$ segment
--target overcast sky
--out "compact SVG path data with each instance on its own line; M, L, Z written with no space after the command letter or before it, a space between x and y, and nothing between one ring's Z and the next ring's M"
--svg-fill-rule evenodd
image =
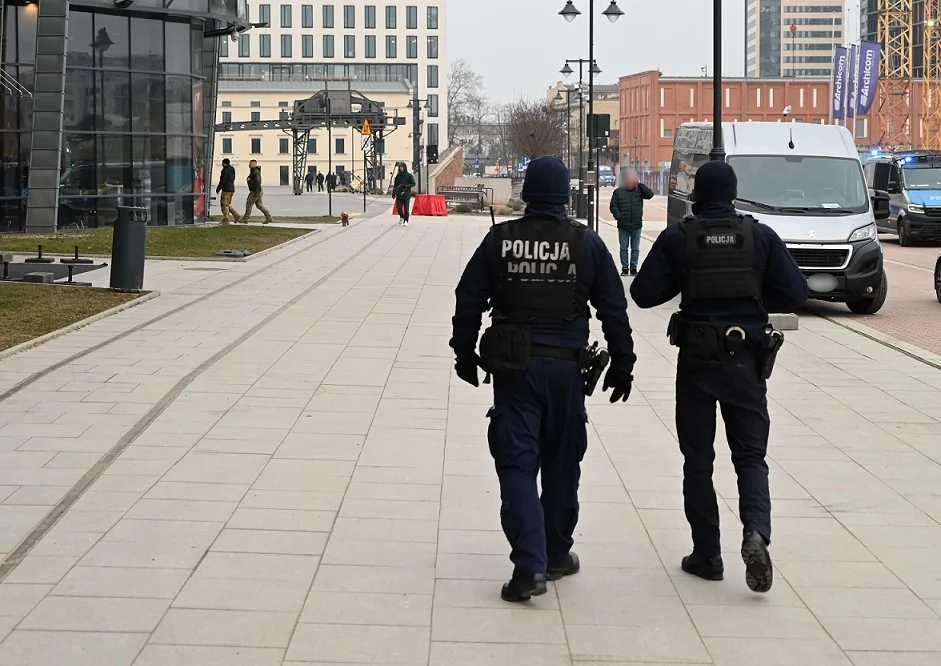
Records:
M506 102L521 96L542 96L549 87L562 78L559 72L566 59L588 58L588 0L574 0L582 15L570 24L558 15L566 0L449 0L449 60L463 58L484 78L488 96L495 102ZM658 68L667 76L701 76L704 65L712 75L712 2L705 0L617 0L625 15L613 25L600 15L609 0L595 0L595 57L603 73L596 81L614 84L621 75ZM723 0L723 75L742 76L744 69L744 11L746 0ZM858 38L859 0L847 0L849 36L853 40Z

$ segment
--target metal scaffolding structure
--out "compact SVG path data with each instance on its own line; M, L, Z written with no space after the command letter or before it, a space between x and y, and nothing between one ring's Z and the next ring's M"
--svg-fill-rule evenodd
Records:
M924 0L924 29L923 110L923 148L941 151L941 0Z
M879 0L879 38L884 50L880 80L881 93L878 112L882 134L879 144L885 149L894 150L913 146L914 132L911 121L913 101L911 97L913 76L913 21L912 0Z
M406 118L398 116L398 110L389 111L381 103L373 101L353 90L327 90L317 92L309 98L295 101L292 112L281 112L279 119L234 123L223 123L215 125L215 132L253 131L279 129L291 136L293 141L293 164L292 185L294 194L302 194L307 168L307 147L311 131L325 129L330 133L337 128L348 130L352 128L360 129L367 123L371 130L373 139L366 144L363 180L371 190L377 189L384 179L382 159L385 137L400 127L406 125Z

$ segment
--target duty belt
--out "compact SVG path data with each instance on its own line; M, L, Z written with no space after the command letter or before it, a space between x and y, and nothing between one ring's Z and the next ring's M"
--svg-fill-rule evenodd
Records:
M566 360L570 360L578 362L580 358L581 350L575 349L536 344L532 344L531 357L535 357Z

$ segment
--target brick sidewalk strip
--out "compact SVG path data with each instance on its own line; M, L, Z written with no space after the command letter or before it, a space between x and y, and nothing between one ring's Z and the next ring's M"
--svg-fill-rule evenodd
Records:
M0 403L0 583L0 666L256 666L332 664L389 664L451 666L647 664L922 666L941 664L941 400L941 370L811 314L789 336L771 385L775 587L767 596L753 595L744 584L734 471L720 433L716 466L727 574L720 584L688 578L678 566L690 543L681 497L682 459L675 440L673 393L675 354L663 333L673 305L651 311L630 310L639 360L630 403L612 407L601 395L590 399L590 444L582 476L582 512L575 538L584 569L525 606L508 606L498 594L512 567L499 521L500 493L485 439L489 388L473 389L454 378L448 340L457 278L491 222L475 217L417 218L405 229L384 213L330 229L252 262L193 272L169 263L151 278L161 297L0 362L0 394L28 380ZM114 336L122 336L72 362L69 357ZM18 546L32 536L36 543L20 562ZM608 246L616 247L616 231L602 224ZM31 382L33 374L57 363L63 366Z

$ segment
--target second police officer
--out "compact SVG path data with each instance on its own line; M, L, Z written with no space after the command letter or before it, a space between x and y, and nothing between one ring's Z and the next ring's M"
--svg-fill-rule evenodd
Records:
M676 426L684 464L684 506L692 534L693 552L682 560L682 570L708 580L722 580L724 572L720 543L719 511L712 479L715 454L716 402L720 407L739 487L739 515L745 529L741 551L746 568L746 583L754 592L768 592L774 575L768 548L771 536L771 508L766 457L770 425L767 403L767 381L783 336L768 325L768 311L792 312L808 298L808 284L781 239L771 228L736 212L737 178L730 164L713 160L699 168L694 178L693 215L663 231L649 252L629 292L640 308L656 307L682 294L679 311L670 322L670 341L679 348L676 382Z
M524 601L547 592L547 581L578 573L580 563L572 548L579 507L577 496L581 461L587 449L587 420L583 371L587 363L590 313L589 302L596 308L612 359L603 386L612 389L611 402L629 398L635 357L623 285L608 249L597 233L568 218L565 207L570 197L568 170L557 157L540 157L529 163L521 195L527 207L523 218L494 225L471 258L456 289L456 309L450 346L455 350L457 377L477 387L479 365L492 374L494 395L487 438L500 482L502 528L511 547L512 577L503 587L501 597L508 602ZM480 358L476 352L482 314L491 308L492 325L480 339ZM541 471L542 495L537 489L537 476Z

